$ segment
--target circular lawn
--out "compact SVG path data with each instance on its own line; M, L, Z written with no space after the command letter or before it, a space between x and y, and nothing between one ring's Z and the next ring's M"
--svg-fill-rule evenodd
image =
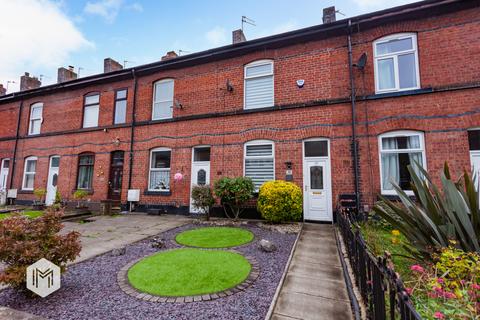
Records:
M159 296L171 296L175 297L200 295L218 292L234 287L246 280L251 270L251 266L247 259L241 255L233 252L217 250L205 250L190 248L176 249L158 253L143 259L131 267L128 272L128 280L133 287L140 291Z
M246 229L230 227L206 227L189 230L179 233L176 237L177 242L182 245L194 247L209 248L224 248L238 246L251 242L254 238L253 233Z

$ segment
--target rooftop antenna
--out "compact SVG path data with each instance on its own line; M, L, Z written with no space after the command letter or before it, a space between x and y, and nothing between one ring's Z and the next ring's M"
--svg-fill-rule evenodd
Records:
M185 53L186 54L191 53L191 51L188 51L180 49L178 50L179 54L180 55L181 55Z
M254 26L256 26L255 21L245 16L242 16L241 23L241 29L243 32L244 28L244 24L248 24Z
M123 63L123 68L125 69L126 68L126 64L129 63L134 63L134 61L124 60Z
M84 69L83 67L78 67L78 72L77 77L80 78L80 74L81 70L85 70Z
M337 13L345 17L347 16L339 10L336 10L335 13Z

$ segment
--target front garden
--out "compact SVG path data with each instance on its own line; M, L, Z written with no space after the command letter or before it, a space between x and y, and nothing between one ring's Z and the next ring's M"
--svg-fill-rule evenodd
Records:
M396 185L393 185L399 196L399 201L393 201L383 198L374 208L367 218L358 220L353 214L344 214L340 216L340 223L358 286L370 317L377 319L394 314L402 319L480 319L480 214L478 205L479 199L472 177L466 172L457 180L452 177L446 164L440 178L442 191L436 185L428 173L421 168L417 170L409 169L413 182L412 187L415 197L410 197Z

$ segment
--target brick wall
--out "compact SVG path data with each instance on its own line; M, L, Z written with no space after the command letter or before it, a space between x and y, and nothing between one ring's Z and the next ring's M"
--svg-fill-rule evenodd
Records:
M222 176L243 175L243 143L256 139L267 139L275 142L275 174L277 179L285 179L285 161L292 161L294 181L302 186L302 140L314 137L330 138L333 205L339 193L354 192L354 184L351 151L351 114L346 37L334 37L328 39L290 45L279 49L267 49L233 58L139 76L136 101L136 119L139 125L135 128L134 163L132 174L132 188L142 190L141 204L169 204L175 206L188 206L189 196L192 146L211 145L211 182ZM352 37L354 61L367 52L367 63L363 72L355 69L355 81L357 89L357 114L360 168L360 185L363 204L373 204L380 190L378 135L393 130L417 130L425 133L427 168L437 173L447 159L456 173L470 167L468 144L466 130L480 125L479 73L480 63L478 56L480 25L478 8L440 16L386 25L357 33ZM122 199L125 203L128 185L129 155L133 100L133 79L119 81L25 99L23 103L14 183L14 187L20 188L25 157L33 155L39 157L35 187L45 187L49 156L61 155L59 189L64 198L70 199L76 185L78 153L95 152L94 182L91 202L107 198L110 152L117 150L125 150L125 160ZM372 42L380 37L399 32L417 32L421 88L435 88L434 92L372 99L362 98L374 94L374 87ZM244 64L260 59L273 59L275 75L275 106L288 109L243 113ZM171 177L181 171L186 177L181 183L171 183L171 195L143 195L147 188L150 149L157 147L172 148ZM175 81L174 97L183 105L182 109L174 108L174 121L151 121L152 111L153 82L172 77ZM0 119L8 119L0 128L0 158L12 157L16 124L20 101L0 104ZM82 130L83 96L91 92L101 92L99 128ZM127 124L113 127L114 90L128 87ZM30 104L44 102L41 136L27 137ZM19 194L19 200L33 199L31 194ZM303 89L296 86L297 79L306 80ZM232 92L225 91L227 80L234 88ZM453 86L457 90L444 90Z

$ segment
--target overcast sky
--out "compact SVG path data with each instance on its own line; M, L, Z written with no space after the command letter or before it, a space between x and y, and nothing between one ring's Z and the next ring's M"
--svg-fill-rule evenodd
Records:
M293 30L322 23L322 8L333 5L347 17L413 2L408 0L315 0L246 0L236 1L214 0L152 0L148 1L130 0L91 0L87 1L49 0L0 0L0 83L7 87L7 81L16 81L8 84L8 92L18 91L20 75L26 72L41 78L43 85L56 83L57 67L73 65L76 71L80 68L80 77L103 72L103 59L110 56L128 67L156 61L169 50L195 52L231 43L231 31L240 27L242 14L255 21L256 26L245 26L247 40ZM338 19L345 17L337 14Z

